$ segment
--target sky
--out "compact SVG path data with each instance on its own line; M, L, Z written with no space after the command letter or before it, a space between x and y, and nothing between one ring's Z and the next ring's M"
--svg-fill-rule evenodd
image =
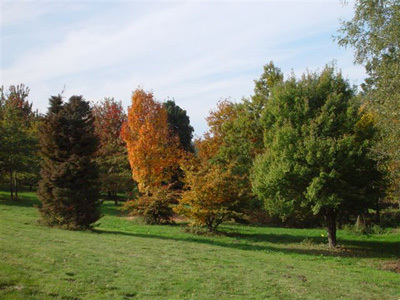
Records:
M293 71L297 76L308 70L321 70L326 64L334 61L345 77L353 84L359 85L365 77L364 68L353 65L353 53L351 49L339 48L333 38L340 26L340 20L350 20L353 14L353 2L343 6L342 1L136 1L69 0L57 1L1 0L1 66L0 83L6 87L22 83L30 88L29 101L33 103L33 107L43 113L47 111L49 97L63 92L66 99L73 95L82 95L87 100L96 102L106 97L113 97L117 100L121 100L125 108L129 107L132 92L139 87L152 92L158 101L174 99L177 105L186 110L198 137L207 130L206 117L219 101L228 98L236 102L253 94L254 82L263 73L263 66L271 61L287 75Z

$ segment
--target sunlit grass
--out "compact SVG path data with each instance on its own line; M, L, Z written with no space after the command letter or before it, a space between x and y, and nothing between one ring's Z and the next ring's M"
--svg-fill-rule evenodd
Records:
M9 299L209 299L359 299L399 299L400 274L384 269L387 263L396 263L400 257L400 233L391 229L380 235L359 235L344 231L338 231L339 249L330 251L326 244L325 229L296 229L257 227L228 224L222 225L220 234L213 236L190 234L184 225L150 226L129 220L110 201L103 204L103 217L94 231L70 231L44 227L37 222L39 215L34 205L38 205L35 193L22 193L20 202L7 201L8 194L0 193L0 298Z

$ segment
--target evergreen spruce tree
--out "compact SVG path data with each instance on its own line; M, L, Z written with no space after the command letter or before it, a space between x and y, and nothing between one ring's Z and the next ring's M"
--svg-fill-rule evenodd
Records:
M39 184L38 196L42 204L40 211L42 219L48 226L58 226L69 229L87 229L100 218L100 211L99 192L97 183L98 175L98 170L93 158L98 145L98 140L94 132L93 117L89 103L83 100L81 96L73 96L64 104L61 95L50 97L50 106L40 131L40 140L42 157L41 180Z

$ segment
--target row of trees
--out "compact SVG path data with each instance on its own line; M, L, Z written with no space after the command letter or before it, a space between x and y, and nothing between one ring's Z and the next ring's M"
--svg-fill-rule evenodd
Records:
M131 198L140 182L132 180L132 174L127 155L127 147L121 136L121 131L127 120L127 116L120 103L109 97L100 102L92 105L80 96L72 96L68 102L64 102L61 95L51 97L48 111L45 116L32 111L32 104L28 102L29 89L23 85L10 87L8 91L1 89L0 116L0 170L2 182L8 181L11 199L17 199L20 184L32 186L37 185L40 177L38 194L42 203L41 212L45 223L73 229L90 227L100 216L98 195L101 191L117 202L117 193L126 192ZM179 142L186 151L193 152L192 139L193 129L190 125L186 112L176 105L174 101L168 100L161 105L166 114L164 120L168 120L166 131L171 132L179 138Z
M376 158L371 151L375 145L377 130L373 113L363 104L362 99L334 67L328 66L320 73L306 73L299 80L293 75L285 80L280 70L270 63L256 84L254 96L239 103L222 101L207 119L210 129L201 139L191 142L193 129L185 112L172 101L158 103L151 94L139 89L133 93L132 104L126 117L120 102L108 99L92 107L80 97L74 96L65 104L61 96L51 97L48 114L42 118L33 113L27 100L15 108L17 121L28 120L23 113L26 109L40 125L40 139L42 163L41 178L38 193L42 203L41 213L47 224L73 228L88 228L100 217L98 195L98 178L104 191L113 197L120 190L136 183L140 192L137 198L124 205L133 214L144 216L149 223L169 222L174 212L189 218L193 225L205 225L212 232L227 219L244 220L250 214L263 208L271 215L302 220L309 218L325 218L331 246L336 244L336 225L338 218L345 222L370 208L378 210L385 191L385 178ZM31 127L21 126L25 133L30 133ZM21 143L25 141L13 133L13 138ZM10 92L5 102L15 99ZM33 158L38 156L31 151L25 153ZM3 154L20 153L3 150ZM16 149L22 148L22 144L15 144ZM33 122L25 122L26 126L32 126ZM14 172L21 170L15 164ZM2 135L5 142L8 135ZM19 94L23 94L18 86Z
M399 157L399 74L399 26L400 8L396 1L382 1L368 0L356 2L354 19L342 24L339 44L356 48L356 63L365 64L369 76L360 95L333 67L328 66L320 73L305 73L299 80L293 75L285 80L281 71L271 63L264 68L264 73L256 83L254 96L237 104L226 101L221 102L208 119L210 130L203 138L195 142L197 152L193 154L177 150L176 139L165 131L157 144L158 152L172 154L158 158L163 162L158 172L157 191L146 191L146 202L152 203L161 196L158 190L163 190L163 198L177 199L176 193L169 197L168 184L171 180L171 171L176 173L178 163L185 185L179 196L175 211L191 219L193 224L205 225L212 231L224 220L231 218L239 219L244 217L246 211L263 206L270 214L279 216L283 219L293 216L299 220L310 218L325 219L330 247L336 245L336 221L348 222L352 217L372 209L378 212L389 183L394 193L390 196L395 197L398 191ZM139 126L129 118L128 122L130 131L126 136L127 140L143 129L144 123ZM152 95L137 90L133 99L133 107L144 98L149 102L153 101ZM132 152L128 149L132 167L138 148ZM160 123L164 123L161 110L156 115ZM133 212L144 213L146 209L136 210L135 203ZM173 203L175 199L162 203Z
M133 214L143 216L148 223L168 223L175 212L189 219L192 225L203 225L213 232L225 220L247 220L252 213L263 210L284 220L291 218L303 223L311 219L326 223L330 247L336 246L336 226L372 209L378 212L389 185L392 191L398 191L398 151L399 97L398 76L399 60L398 29L399 7L394 1L356 1L356 14L353 22L343 23L339 44L355 46L357 62L366 64L369 76L361 94L332 66L327 66L320 72L307 72L298 78L293 74L286 78L272 62L264 67L264 72L256 82L253 96L238 103L222 100L207 119L210 130L192 144L193 129L185 112L172 101L161 103L155 100L152 94L139 89L133 93L131 105L126 116L120 103L108 98L93 107L79 96L72 96L67 103L59 96L50 98L49 112L43 118L32 112L31 106L26 100L29 90L23 86L11 87L8 93L2 92L0 105L1 171L9 177L12 198L17 188L17 181L28 173L27 166L38 165L24 158L37 159L37 137L39 131L42 162L41 179L38 193L43 205L40 210L45 223L70 228L89 228L99 218L98 181L109 196L115 198L118 191L131 190L137 185L138 193L123 206Z
M30 89L22 84L17 86L10 86L8 90L0 87L0 169L1 179L0 184L9 186L11 199L18 199L18 191L21 186L27 186L31 189L38 184L41 158L40 154L39 133L47 116L32 110L32 104L28 100ZM99 181L103 192L113 199L118 200L117 193L134 191L136 186L132 178L131 171L127 157L127 148L120 134L123 123L128 119L120 101L116 101L112 98L106 98L102 101L90 105L94 120L93 124L95 133L99 140L99 145L94 156L99 169ZM180 136L184 148L189 151L193 151L191 140L192 140L193 129L190 125L186 112L176 105L172 99L162 103L168 112L168 122L170 129Z
M256 85L254 97L238 104L223 100L207 119L210 129L203 138L195 141L195 153L185 150L174 133L168 129L167 113L162 104L154 100L152 94L139 89L134 92L127 122L122 135L127 144L133 177L138 182L140 196L124 205L134 214L143 215L151 223L167 222L172 214L171 204L174 211L188 218L195 225L205 225L212 232L224 221L230 219L245 219L249 212L263 208L271 214L279 216L283 219L294 216L299 219L310 217L325 218L328 229L329 242L332 247L336 245L336 225L339 217L343 222L370 209L378 209L385 190L385 177L371 151L377 132L372 114L362 106L361 98L356 96L355 90L332 66L328 66L320 73L306 73L299 80L293 75L285 80L280 70L270 63ZM183 188L177 189L176 181L184 181Z

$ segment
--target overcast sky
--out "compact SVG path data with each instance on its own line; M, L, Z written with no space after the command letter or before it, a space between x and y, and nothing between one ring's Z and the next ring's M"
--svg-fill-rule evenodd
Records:
M65 87L64 96L83 95L87 100L98 101L105 97L113 97L117 100L122 100L125 108L130 104L131 92L139 86L148 91L153 91L156 99L162 101L168 98L174 98L177 104L187 111L198 136L207 129L205 118L220 99L228 98L237 101L252 94L255 80L261 75L264 65L272 60L287 75L293 70L298 76L307 69L315 70L334 60L352 84L360 84L365 76L363 68L353 66L353 51L339 48L332 39L340 25L339 19L351 19L353 11L353 3L343 7L340 1L179 1L15 1L1 0L1 83L5 86L22 83L30 87L31 91L29 99L38 110L46 113L49 95L59 94Z

